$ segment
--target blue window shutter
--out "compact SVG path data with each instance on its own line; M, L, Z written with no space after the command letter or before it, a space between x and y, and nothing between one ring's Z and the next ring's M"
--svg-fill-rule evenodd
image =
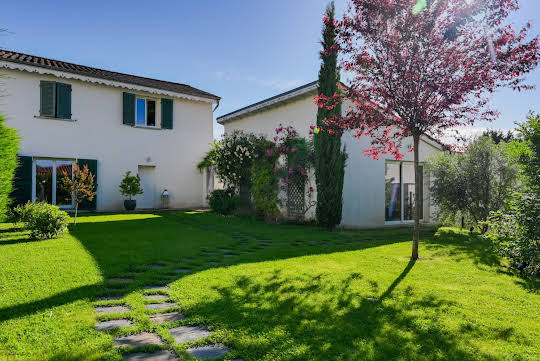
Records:
M18 167L16 168L13 180L13 189L10 195L10 197L13 201L12 205L14 206L27 203L32 200L32 163L33 159L29 156L18 156Z
M93 190L97 193L98 191L98 183L97 164L97 160L89 159L77 159L77 164L82 170L86 164L89 170L94 176L95 189ZM96 194L91 202L86 200L79 204L79 209L86 210L96 210L97 200L97 194Z
M123 124L132 126L135 125L135 95L130 93L124 92L123 95Z
M71 98L72 89L70 84L56 83L56 117L64 119L71 119Z
M40 115L46 117L56 117L56 82L52 81L40 81Z
M161 99L161 128L166 129L173 129L173 100L171 99Z

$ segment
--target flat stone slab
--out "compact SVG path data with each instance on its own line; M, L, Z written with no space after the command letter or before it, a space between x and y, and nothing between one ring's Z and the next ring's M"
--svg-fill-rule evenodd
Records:
M187 351L188 353L198 359L214 359L222 357L231 351L226 347L218 344L218 345L203 346L199 347L188 348Z
M106 330L110 330L123 327L131 326L135 325L132 322L126 319L116 319L118 320L113 320L101 322L96 323L95 328L97 330L101 331Z
M163 341L156 335L152 333L145 332L145 333L138 334L127 336L114 338L115 343L114 346L115 348L124 347L131 347L133 348L138 347L142 347L154 345L163 345Z
M173 328L169 330L171 334L175 339L175 343L183 343L198 340L207 337L213 333L207 329L202 327L194 326L182 326L180 327Z
M134 282L134 279L130 278L111 278L107 281L117 283L130 283Z
M146 286L142 288L145 290L163 291L166 291L170 289L169 286Z
M232 252L232 249L224 248L223 248L218 249L222 252Z
M165 350L152 353L134 353L136 354L123 355L123 359L126 361L178 361L180 360L174 352L170 350Z
M103 297L99 297L95 300L100 301L109 301L120 300L123 298L120 296L101 296Z
M125 306L100 306L95 308L95 313L98 314L105 314L120 313L124 313L130 311L130 308L129 308Z
M236 257L239 255L235 254L225 254L224 257Z
M166 309L179 306L179 304L178 303L170 302L166 302L164 303L147 304L145 307L145 308L151 310L159 310Z
M150 319L153 324L161 324L167 322L175 322L184 319L185 317L184 315L178 312L171 312L169 313L165 313L152 315L151 314Z
M179 269L175 269L174 272L177 273L188 273L192 271L191 269L186 268L183 268Z
M211 261L206 264L213 265L220 265L221 263L222 262L215 261Z
M164 300L169 299L169 296L167 295L157 294L154 294L150 295L146 295L145 294L144 299L149 300Z
M201 252L207 255L216 255L217 253L212 251L204 250Z

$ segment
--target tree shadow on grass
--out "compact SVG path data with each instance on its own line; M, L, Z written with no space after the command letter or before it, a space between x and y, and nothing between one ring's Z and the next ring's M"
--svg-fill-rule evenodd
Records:
M470 235L464 232L460 232L455 230L442 228L434 236L426 241L426 249L433 251L435 256L448 256L453 257L458 261L467 258L472 258L476 265L484 265L492 267L501 267L501 259L494 249L493 244L479 235L475 234Z
M468 332L452 333L439 318L452 303L432 294L420 298L414 296L414 290L409 288L397 292L397 288L414 266L414 262L409 262L405 268L378 298L367 298L351 290L351 283L363 278L360 274L351 275L338 284L329 285L319 276L300 275L291 277L282 276L278 270L260 284L246 277L241 277L232 285L225 287L219 286L214 288L219 294L218 299L198 304L191 309L193 313L207 315L211 323L233 332L232 346L244 351L246 359L258 360L263 359L270 360L280 355L292 360L444 360L451 361L496 360L490 356L472 348L466 340ZM317 294L332 295L336 297L317 297Z
M466 232L442 228L433 237L426 240L426 248L433 252L433 256L448 256L453 257L458 261L466 258L471 259L478 266L486 266L490 267L497 273L514 277L514 282L529 292L534 293L540 293L540 279L524 277L516 270L506 265L498 254L494 246L491 242L480 235L476 234L469 234Z
M164 212L158 213L139 214L140 218L131 220L111 219L99 222L100 217L108 215L84 214L79 216L79 223L71 229L70 235L76 238L92 256L105 280L114 277L135 278L134 284L112 286L108 281L98 284L73 288L36 301L22 303L0 309L0 322L25 316L82 299L92 300L105 295L122 295L139 290L148 285L172 283L185 275L170 275L171 269L185 267L200 271L216 267L207 263L214 258L200 253L204 250L224 248L235 250L250 246L256 253L223 262L223 266L303 256L369 248L406 240L408 231L395 231L389 240L387 232L373 231L369 233L371 241L359 240L351 240L352 233L330 233L316 227L296 226L275 226L233 218L227 218L201 213ZM330 247L292 247L290 237L297 239L317 238L320 244ZM163 264L170 277L153 281L152 277L160 276L159 271L152 269L152 264ZM255 244L258 238L272 238L276 243L270 250ZM0 240L0 245L16 244L36 241L23 236L5 241ZM330 238L340 240L345 239L346 243L341 246L334 245ZM132 272L143 271L142 275L132 274ZM244 243L246 239L250 242L248 246Z

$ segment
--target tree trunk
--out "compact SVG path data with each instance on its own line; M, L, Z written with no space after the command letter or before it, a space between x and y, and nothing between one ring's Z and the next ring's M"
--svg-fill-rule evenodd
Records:
M414 147L414 160L415 182L415 190L414 209L413 214L414 218L413 241L411 260L415 261L419 258L418 253L419 240L420 218L420 212L421 200L418 198L420 197L422 184L419 182L421 178L419 172L420 172L419 161L419 145L420 135L416 134L413 135Z
M74 225L76 225L77 218L78 206L78 202L75 202L75 214L74 221Z

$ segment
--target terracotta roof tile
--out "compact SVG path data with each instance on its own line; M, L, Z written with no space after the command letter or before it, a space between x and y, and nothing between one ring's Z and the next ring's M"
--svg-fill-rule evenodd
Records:
M21 53L8 50L0 50L0 60L22 64L30 65L87 76L108 80L115 81L158 89L190 95L205 98L217 100L221 98L212 94L192 87L188 85L121 73L105 70L67 62Z

